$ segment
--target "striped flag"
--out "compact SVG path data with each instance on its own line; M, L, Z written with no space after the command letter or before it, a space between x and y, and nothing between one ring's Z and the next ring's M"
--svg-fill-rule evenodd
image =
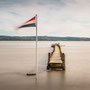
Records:
M36 27L36 17L33 17L33 18L25 22L25 23L18 27L18 29L28 27Z

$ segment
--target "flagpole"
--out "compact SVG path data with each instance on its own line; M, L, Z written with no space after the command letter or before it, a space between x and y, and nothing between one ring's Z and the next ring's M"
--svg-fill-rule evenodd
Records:
M36 21L36 78L37 80L38 72L38 52L37 47L38 49L37 45L38 39L37 26L37 13L36 15L36 19L35 17Z
M38 46L37 48L38 44L37 46L38 39L37 26L37 13L35 17L36 25L35 23L36 27L36 58L35 69L35 73L32 74L28 73L27 72L27 76L36 75L36 81L38 77Z

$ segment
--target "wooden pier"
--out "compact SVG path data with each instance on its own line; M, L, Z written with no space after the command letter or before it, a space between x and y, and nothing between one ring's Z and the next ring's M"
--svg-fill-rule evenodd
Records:
M61 47L59 44L54 44L53 46L52 44L53 50L53 52L48 54L48 61L47 70L65 70L65 54L63 52L62 54Z

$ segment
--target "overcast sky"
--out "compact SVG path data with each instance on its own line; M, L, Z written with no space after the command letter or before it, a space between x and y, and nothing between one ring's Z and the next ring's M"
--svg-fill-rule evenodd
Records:
M90 0L0 0L0 35L5 35L20 36L24 35L25 36L30 36L35 35L35 28L30 28L32 27L26 28L24 28L17 31L15 28L28 20L37 14L38 16L38 35L45 36L72 36L77 37L75 36L82 37L90 37Z

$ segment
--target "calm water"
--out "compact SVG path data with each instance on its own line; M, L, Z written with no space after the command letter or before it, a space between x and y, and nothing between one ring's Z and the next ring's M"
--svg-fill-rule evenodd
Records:
M6 41L0 41L0 90L51 90L49 89L56 90L89 90L90 88L90 49L90 42L69 42L63 41L59 42L38 42L38 56L39 70L38 79L39 80L35 81L35 76L27 77L25 74L28 72L33 73L31 72L35 72L35 42L24 41L10 41L12 42ZM46 71L46 69L48 58L48 52L51 52L52 50L50 46L55 43L60 43L62 46L62 50L65 54L66 66L66 71Z

